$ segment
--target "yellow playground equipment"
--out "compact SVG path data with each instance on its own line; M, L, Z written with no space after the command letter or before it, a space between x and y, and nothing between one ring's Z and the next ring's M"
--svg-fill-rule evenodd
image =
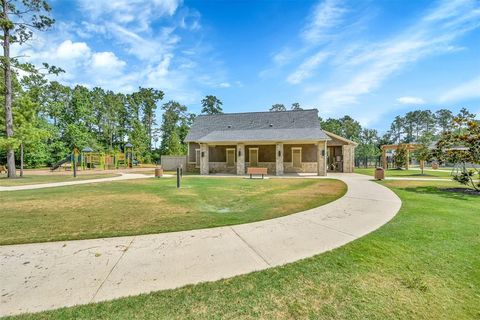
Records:
M84 148L80 155L80 166L83 170L90 169L100 168L105 170L106 169L132 168L134 162L132 148L131 144L127 144L125 147L125 152L95 152L90 148Z
M51 170L53 171L61 166L65 163L70 163L77 168L82 170L97 169L102 169L104 170L109 169L132 168L136 161L134 160L133 151L133 147L130 143L126 143L124 150L126 152L94 152L94 150L88 147L83 149L79 152L77 148L69 155L52 166Z

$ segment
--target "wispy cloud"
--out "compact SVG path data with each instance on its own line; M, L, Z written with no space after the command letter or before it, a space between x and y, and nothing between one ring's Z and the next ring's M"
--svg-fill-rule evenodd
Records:
M343 1L337 0L326 0L324 1L320 1L313 9L313 14L308 18L308 22L303 31L302 36L306 41L316 43L323 40L326 40L340 23L343 22L343 18L347 10L343 5Z
M424 104L425 102L425 100L421 98L412 96L404 96L396 99L397 101L398 102L402 104L413 105L417 105Z
M348 68L348 80L344 85L328 90L320 96L323 101L331 104L349 104L356 103L359 96L370 93L380 87L389 77L415 62L425 57L451 51L453 41L466 33L480 26L480 12L477 1L458 1L445 1L428 13L416 23L390 40L365 45L362 49L352 51L350 56L345 57L340 66Z
M439 97L439 103L454 102L459 102L464 101L468 99L480 98L480 77L477 77L461 84L447 91Z
M328 58L329 54L330 53L321 51L316 54L308 58L292 73L287 77L287 81L292 84L297 84L310 77L315 70Z
M86 0L79 0L78 2L82 10L88 14L93 21L101 21L108 17L108 20L123 25L128 25L136 31L144 31L149 30L153 20L166 16L171 16L175 13L182 2L181 0L153 0L149 1L137 0L116 0L112 1Z

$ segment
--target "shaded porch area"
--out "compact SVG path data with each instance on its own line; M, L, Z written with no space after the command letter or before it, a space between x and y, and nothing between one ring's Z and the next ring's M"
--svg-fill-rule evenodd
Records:
M203 174L211 174L220 173L244 175L249 167L258 167L267 168L268 175L282 175L285 173L310 173L320 175L326 175L326 142L322 141L317 143L266 143L209 145L205 144L190 143L189 146L187 169L190 172L197 172Z

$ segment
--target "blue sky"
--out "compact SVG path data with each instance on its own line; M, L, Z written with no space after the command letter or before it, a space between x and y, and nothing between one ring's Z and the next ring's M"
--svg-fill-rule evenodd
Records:
M162 89L166 94L165 100L177 100L187 105L192 112L200 112L200 100L207 94L216 95L224 102L224 112L265 111L273 104L299 102L303 108L318 108L322 117L340 117L348 113L366 126L385 131L394 116L415 108L447 108L455 111L464 106L475 112L480 112L480 0L422 1L418 0L360 1L325 0L317 1L255 1L103 0L52 0L53 16L57 22L54 28L37 36L34 42L17 50L36 63L47 62L64 68L66 72L59 80L70 85L82 84L91 87L98 86L127 93L141 86Z

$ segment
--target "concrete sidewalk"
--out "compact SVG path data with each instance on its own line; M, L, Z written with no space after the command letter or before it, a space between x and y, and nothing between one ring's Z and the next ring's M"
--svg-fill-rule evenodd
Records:
M153 175L121 173L121 175L116 177L100 178L94 179L89 179L74 181L69 181L50 183L34 184L30 185L8 186L0 186L0 192L5 191L13 191L28 190L58 187L76 185L96 183L106 182L127 180L140 179L152 178ZM166 177L171 177L171 175L163 175Z
M217 280L285 264L339 247L378 228L390 220L401 208L401 201L391 190L372 181L370 177L356 174L329 174L330 178L340 179L349 186L345 196L329 204L303 212L279 218L235 226L151 235L19 245L0 246L1 291L0 296L0 316L39 311L100 301L183 286L189 284Z

